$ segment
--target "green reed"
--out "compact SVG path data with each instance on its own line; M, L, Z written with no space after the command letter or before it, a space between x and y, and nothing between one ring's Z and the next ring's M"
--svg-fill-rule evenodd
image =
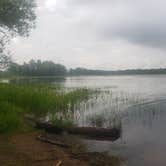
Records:
M87 100L91 94L91 90L85 89L86 88L81 89L77 89L67 92L63 92L63 90L60 90L60 87L56 88L44 85L20 85L4 84L0 84L0 132L3 132L5 128L3 125L4 124L8 125L8 123L15 123L13 119L20 119L26 114L34 116L36 118L42 118L46 117L50 115L54 116L54 119L49 119L59 122L60 119L61 123L61 126L63 126L63 121L66 125L67 122L71 123L71 120L69 120L69 116L72 112L75 104L79 103L84 100ZM21 113L16 110L22 110ZM8 127L6 127L6 130L8 130ZM5 115L2 113L5 112Z

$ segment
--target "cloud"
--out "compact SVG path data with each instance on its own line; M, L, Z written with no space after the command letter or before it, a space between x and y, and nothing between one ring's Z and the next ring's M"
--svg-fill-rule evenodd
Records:
M37 28L31 32L31 36L25 39L21 38L14 40L11 45L11 51L14 55L14 59L18 62L22 63L23 61L27 61L31 59L53 60L55 62L62 63L69 67L76 67L81 66L89 68L112 69L143 68L166 67L166 29L166 12L165 8L166 2L163 0L55 0L38 0L37 21Z
M131 0L102 0L66 0L66 3L68 6L69 11L75 10L75 16L80 18L77 20L82 20L82 25L84 21L85 23L92 22L89 26L93 26L93 30L95 31L97 36L101 39L108 39L106 40L119 39L126 40L134 43L148 46L165 48L166 42L166 10L165 11L166 2L163 0Z

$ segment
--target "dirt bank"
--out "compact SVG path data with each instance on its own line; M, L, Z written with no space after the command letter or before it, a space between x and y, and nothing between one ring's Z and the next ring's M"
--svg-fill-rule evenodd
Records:
M90 165L97 166L119 166L120 162L119 158L115 157L111 157L106 154L102 153L88 153L80 143L80 142L72 138L68 138L64 137L63 138L56 136L49 136L49 138L53 139L56 141L60 141L65 144L69 145L69 148L61 147L40 141L36 138L42 133L36 132L32 132L34 133L15 134L11 136L0 136L0 165L5 166L92 166Z

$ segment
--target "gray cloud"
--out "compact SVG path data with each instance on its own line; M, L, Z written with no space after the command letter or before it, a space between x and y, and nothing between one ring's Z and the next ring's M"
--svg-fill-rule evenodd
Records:
M68 67L74 67L81 66L91 68L114 69L136 68L159 67L166 67L166 58L165 54L166 42L166 12L165 8L166 2L163 0L55 0L42 0L37 0L38 2L37 16L38 16L36 29L32 31L31 35L28 39L19 38L13 41L10 47L16 61L21 62L30 60L31 58L44 60L48 59L59 63L63 63Z
M80 20L85 21L89 20L95 31L98 36L104 39L114 39L118 38L139 44L156 47L160 47L164 48L166 43L166 12L165 8L166 4L165 0L125 0L127 1L121 0L80 0L68 0L65 4L67 4L69 8L75 10L75 15L78 15ZM85 14L79 15L79 14L81 10L83 10Z

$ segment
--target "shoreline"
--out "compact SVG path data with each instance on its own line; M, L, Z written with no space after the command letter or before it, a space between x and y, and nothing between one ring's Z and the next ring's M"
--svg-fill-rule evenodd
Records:
M45 166L45 165L49 166L61 164L58 166L102 166L110 165L113 166L120 166L121 160L119 157L114 156L110 156L106 153L100 153L94 152L92 153L87 151L85 146L78 137L67 135L62 136L60 135L52 135L37 131L33 132L23 133L14 134L9 136L5 135L0 135L0 160L2 165L6 166L10 165L21 166ZM69 145L69 147L62 147L38 140L37 137L42 134L46 136L52 139L52 140L61 142L65 144Z

